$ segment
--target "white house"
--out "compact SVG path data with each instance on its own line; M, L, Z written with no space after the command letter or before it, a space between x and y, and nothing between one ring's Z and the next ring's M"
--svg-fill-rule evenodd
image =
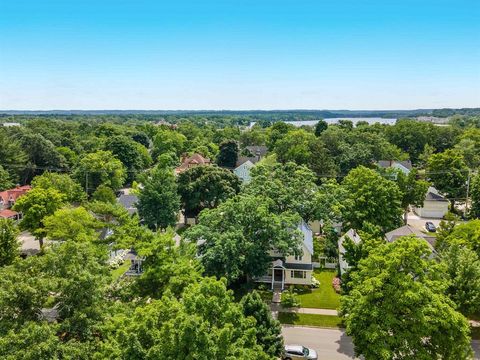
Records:
M449 209L449 201L443 196L433 187L429 187L425 198L423 207L414 207L413 209L415 213L419 216L423 218L443 218L447 213Z
M271 251L272 259L271 267L266 275L255 280L257 281L271 284L272 289L277 287L283 290L286 285L311 285L312 281L313 263L312 265L313 247L313 233L309 226L303 221L299 224L298 228L303 234L302 255L292 255L284 258L280 256L275 251Z
M410 160L401 161L393 160L381 160L377 162L378 166L385 169L390 168L392 168L397 169L401 171L406 175L408 175L412 168L412 165Z
M258 159L254 157L239 157L237 161L235 169L233 171L236 176L244 183L249 183L251 180L250 172L251 168L253 168Z
M340 272L342 276L349 268L349 263L344 259L345 249L343 244L346 238L350 238L357 246L361 241L361 239L359 235L356 230L352 229L349 229L344 235L340 237L338 241L339 259Z

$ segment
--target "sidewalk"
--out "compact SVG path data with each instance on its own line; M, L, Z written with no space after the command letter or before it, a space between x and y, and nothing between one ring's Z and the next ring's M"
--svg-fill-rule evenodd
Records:
M271 307L272 312L279 313L277 312L295 313L312 314L323 315L338 316L338 314L337 310L328 309L306 308L285 308L280 305L276 304L272 304Z

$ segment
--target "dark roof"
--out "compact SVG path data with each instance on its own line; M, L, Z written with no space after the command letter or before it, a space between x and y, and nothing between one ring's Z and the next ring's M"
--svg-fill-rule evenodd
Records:
M438 193L438 192L435 188L431 187L430 186L426 195L425 200L439 201L448 202L448 200L444 197Z
M310 264L300 263L284 263L284 266L286 270L313 270L313 266L310 262Z
M387 168L391 167L396 163L401 165L410 170L412 169L412 164L410 160L399 161L395 160L379 160L378 163L379 166L383 168Z
M133 213L136 212L136 204L138 201L138 197L135 195L128 195L122 194L117 198L117 202L121 205L126 209L127 209L129 213Z
M238 167L248 161L250 161L254 164L260 160L256 157L250 157L240 156L242 157L238 157L235 167Z
M266 154L268 150L269 149L265 146L247 146L246 148L252 155L257 156L264 157Z

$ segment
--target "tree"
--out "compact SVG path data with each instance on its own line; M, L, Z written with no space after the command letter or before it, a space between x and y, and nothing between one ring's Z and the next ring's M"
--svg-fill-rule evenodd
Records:
M256 331L257 343L262 346L266 354L273 358L278 358L283 353L283 339L281 331L281 325L278 320L273 318L271 310L261 297L258 292L254 291L244 296L241 301L244 316L247 317L251 316L256 319L255 329Z
M9 219L0 218L0 267L12 264L15 259L19 256L19 251L20 245L17 238L18 234L18 231L13 221Z
M277 141L278 141L284 137L288 132L295 129L295 126L281 121L278 121L273 123L273 125L267 128L267 145L269 149L269 150L273 150L275 148Z
M170 226L175 226L180 208L180 196L177 191L177 185L172 168L165 168L155 167L143 181L143 188L139 194L138 210L140 215L150 227L164 229Z
M187 138L182 134L172 130L162 129L158 131L153 140L153 151L152 156L155 160L159 155L166 153L170 153L172 152L179 156L185 151L185 145Z
M11 179L10 175L0 164L0 191L3 191L8 189L13 188L14 184L12 180Z
M240 180L231 171L213 166L197 166L180 173L177 179L178 189L181 199L182 206L186 216L197 216L201 210L208 208L214 208L224 201L238 193L240 189Z
M328 124L325 120L321 119L316 123L315 128L315 136L319 137L322 133L323 131L327 130L328 126Z
M109 151L118 159L122 162L126 169L127 175L126 181L130 182L133 181L139 172L147 167L151 162L147 150L144 146L125 136L115 136L108 139L105 145L105 150Z
M353 275L351 292L341 298L341 310L348 334L352 336L357 356L363 355L367 359L470 359L471 351L468 321L456 311L454 303L444 294L445 282L435 260L430 260L431 251L426 243L413 236L401 238L392 243L387 243L373 250L366 259L360 261L359 270Z
M204 211L200 214L199 223L185 232L185 239L195 243L199 241L203 243L198 249L206 274L221 277L226 277L230 284L241 279L251 279L265 274L271 261L270 251L275 248L283 257L300 252L301 234L297 229L300 219L298 215L288 212L277 214L271 212L268 202L264 198L248 195L243 195L228 200L214 209Z
M453 211L455 203L455 199L460 198L464 198L466 194L466 184L468 176L468 168L465 163L461 154L454 150L450 149L442 153L434 154L430 157L427 163L426 175L433 183L436 188L450 199L452 210Z
M145 260L142 265L143 271L137 282L137 287L140 294L144 296L149 296L155 298L161 298L167 290L177 297L180 297L186 287L200 279L202 270L200 265L194 257L195 253L191 251L195 246L191 244L183 244L176 246L173 236L173 231L168 231L164 233L153 234L149 233L145 234L135 246L140 256L144 256Z
M57 210L62 207L65 202L65 196L58 191L52 188L45 189L39 188L34 188L24 195L20 197L14 205L13 210L23 213L23 217L20 223L21 228L32 233L39 242L42 249L43 245L43 239L46 234L46 232L43 221L46 217L53 214Z
M92 199L95 201L103 202L113 204L116 202L116 197L114 192L110 187L103 185L99 185L95 191L92 195Z
M470 191L471 199L471 207L469 213L470 217L473 218L480 218L480 175L478 174L474 176L471 182L471 193Z
M49 239L64 241L70 240L79 241L92 241L99 237L97 231L100 227L100 224L91 213L82 207L68 207L57 210L53 215L45 217L43 221L46 235Z
M15 183L20 179L20 175L24 174L28 157L21 144L18 140L18 136L8 134L6 129L0 127L0 144L3 144L0 148L0 164L8 171L11 178Z
M402 195L401 201L401 205L404 210L404 223L407 224L409 206L422 207L429 187L429 183L425 181L421 180L417 180L417 170L412 170L407 174L406 174L400 170L394 170L390 173L395 179L395 181L399 188Z
M458 310L467 317L480 312L480 260L477 254L468 248L457 245L452 245L448 250L442 253L442 258L447 268L447 274L449 278L449 285L447 289L447 293L457 306Z
M280 162L285 163L291 161L296 163L299 165L308 165L312 157L311 150L312 144L317 140L313 134L309 133L302 129L296 129L298 130L293 130L284 135L281 139L277 140L275 146L274 150L277 155Z
M271 200L271 211L279 214L286 211L290 211L299 213L305 221L312 220L315 209L314 205L315 195L318 189L315 183L316 178L314 173L306 167L297 165L292 162L286 164L262 162L252 169L252 180L245 189L245 193L260 196L266 197Z
M235 168L238 157L238 145L236 141L232 140L228 140L220 143L220 150L217 159L217 164L222 167Z
M98 152L85 154L81 159L74 173L75 178L79 181L89 194L93 193L99 185L104 185L109 187L116 191L123 185L126 177L125 169L121 161L114 157L112 153L107 151L96 151Z
M397 185L392 181L386 179L373 170L361 166L349 172L342 184L347 192L346 205L345 204L344 218L353 228L358 230L362 229L364 223L369 223L381 227L386 232L395 228L401 223L401 216L403 211L401 202L402 195Z
M387 128L386 134L390 142L399 147L404 151L408 153L413 162L416 162L427 144L434 145L435 143L432 139L432 135L435 131L435 125L408 119L398 119L396 124Z
M456 244L465 247L474 251L480 258L480 220L473 220L466 223L456 225L452 224L450 231L440 235L439 242L438 246L440 250L446 249L451 246Z
M120 315L110 319L104 327L105 338L103 347L96 351L97 358L149 359L170 359L174 360L199 359L231 360L235 359L246 360L252 359L263 360L271 359L256 342L255 322L252 318L243 316L241 305L235 302L231 291L226 289L225 281L206 278L199 282L190 284L184 292L182 298L178 300L168 292L159 300L154 300L138 308L129 316Z
M55 189L64 196L66 202L71 203L80 203L86 199L86 195L79 183L73 180L69 175L50 172L46 172L41 175L35 177L32 182L32 186L35 188L50 189Z
M318 188L318 190L314 195L312 209L314 210L313 219L321 220L325 223L332 223L342 221L343 213L346 209L345 204L348 194L344 187L339 185L335 180L324 181Z

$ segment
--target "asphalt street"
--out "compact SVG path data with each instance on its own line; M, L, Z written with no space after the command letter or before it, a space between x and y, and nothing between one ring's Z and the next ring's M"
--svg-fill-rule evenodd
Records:
M282 331L286 344L295 345L293 344L302 345L311 348L317 351L319 360L337 360L356 359L354 356L353 345L350 337L346 336L343 330L306 327L292 326L287 326L283 325ZM474 359L480 359L480 341L472 341L472 345L475 353Z

